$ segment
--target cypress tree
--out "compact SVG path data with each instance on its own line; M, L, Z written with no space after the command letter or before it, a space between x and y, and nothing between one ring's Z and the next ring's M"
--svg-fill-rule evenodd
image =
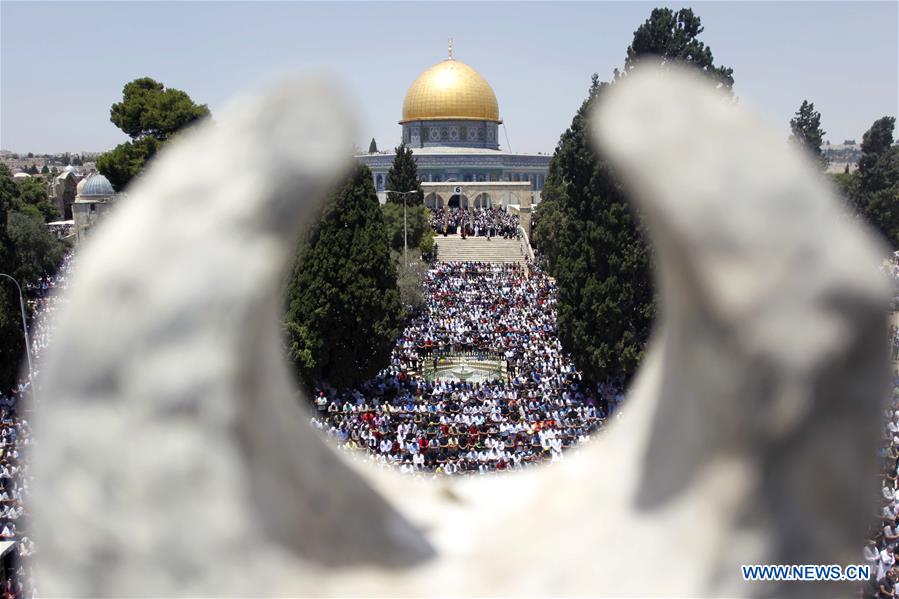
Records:
M378 152L378 150L375 138L372 138L369 148L369 153L373 154Z
M417 167L412 150L402 143L395 150L395 157L392 167L388 172L386 181L387 189L398 192L405 191L417 191L417 193L404 196L396 193L387 193L387 203L396 203L402 205L405 199L407 206L414 206L422 203L423 199Z
M828 161L822 150L823 137L825 133L821 127L821 114L815 110L813 103L803 100L802 104L790 121L791 133L790 140L805 148L819 164L823 170L826 166Z
M899 249L899 146L893 145L893 134L896 118L891 116L886 116L876 120L864 135L861 145L862 155L858 164L858 170L853 173L849 189L850 200L860 215L883 236L893 250Z
M640 362L651 328L655 310L650 264L651 255L642 234L642 224L621 187L613 169L590 140L588 117L595 102L612 83L603 82L594 74L587 98L576 113L568 130L563 133L552 158L541 202L536 209L534 242L545 258L548 270L558 280L558 326L560 339L586 377L594 381L629 380ZM700 20L691 10L653 9L649 19L638 28L628 49L623 74L615 70L615 80L625 76L644 56L655 55L668 59L680 59L707 73L729 90L733 85L732 69L715 65L711 50L696 38L703 31Z
M403 323L396 268L392 260L383 218L369 168L359 164L328 202L320 221L300 248L287 288L287 312L285 325L289 357L293 360L301 379L309 386L322 381L341 388L369 378L386 365Z

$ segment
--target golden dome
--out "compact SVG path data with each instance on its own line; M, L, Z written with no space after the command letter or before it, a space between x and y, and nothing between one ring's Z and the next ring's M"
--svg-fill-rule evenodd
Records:
M466 64L452 58L448 58L428 68L414 81L407 92L404 100L401 124L411 121L435 119L474 120L484 120L500 123L497 99L488 82L475 70Z

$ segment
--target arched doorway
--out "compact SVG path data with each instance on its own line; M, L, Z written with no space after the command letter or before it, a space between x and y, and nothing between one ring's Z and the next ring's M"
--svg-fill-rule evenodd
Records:
M438 194L433 192L426 195L424 200L425 206L432 209L440 207L441 203Z
M490 195L486 192L482 192L475 197L474 204L474 208L481 208L486 209L492 207L492 199Z
M463 194L455 194L451 196L447 205L450 208L462 208L467 209L469 206L469 201L467 196Z

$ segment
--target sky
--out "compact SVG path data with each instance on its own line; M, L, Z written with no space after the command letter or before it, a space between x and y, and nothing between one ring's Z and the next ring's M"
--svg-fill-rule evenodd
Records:
M736 95L789 134L789 119L806 98L821 112L825 138L833 143L860 137L876 118L897 114L899 14L897 2L697 2L692 4L627 2L270 2L14 2L0 1L0 149L39 153L105 151L128 138L109 121L109 106L120 99L124 83L145 75L186 92L215 113L234 96L291 75L325 72L338 81L357 108L357 146L366 149L373 136L382 150L399 143L401 107L406 90L420 72L447 56L447 38L454 38L455 56L478 70L494 88L506 129L502 146L515 152L551 152L586 94L592 72L607 80L622 63L634 31L656 6L692 7L706 28L700 38L712 49L716 63L734 68Z

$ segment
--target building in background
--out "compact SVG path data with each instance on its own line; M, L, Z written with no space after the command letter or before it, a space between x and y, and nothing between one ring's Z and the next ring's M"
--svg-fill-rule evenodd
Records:
M54 178L50 184L49 191L49 199L54 202L63 220L71 220L73 217L73 211L72 207L78 192L78 186L85 179L74 166L69 165L58 175Z
M106 177L100 174L92 174L83 180L78 186L78 191L73 204L73 211L76 243L80 243L88 236L90 231L114 205L119 195L114 190L111 184Z
M412 149L425 194L425 203L432 207L458 207L524 205L537 204L545 182L550 156L542 154L518 154L500 149L501 120L497 99L489 83L472 67L455 59L450 45L449 57L422 72L409 88L404 99L401 119L402 141ZM359 154L356 159L371 169L380 201L386 202L387 174L394 161L393 149L388 152ZM452 190L459 189L460 193L447 194L441 185L440 193L428 192L428 183L453 183ZM522 189L531 189L526 202L519 197ZM519 183L513 186L483 184L492 183ZM469 186L465 183L482 184Z

